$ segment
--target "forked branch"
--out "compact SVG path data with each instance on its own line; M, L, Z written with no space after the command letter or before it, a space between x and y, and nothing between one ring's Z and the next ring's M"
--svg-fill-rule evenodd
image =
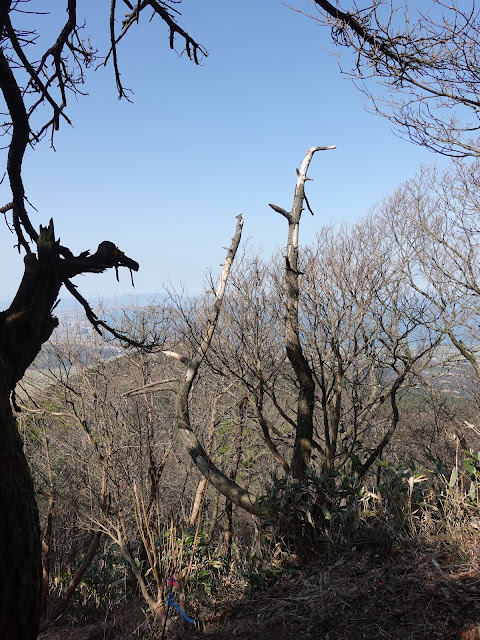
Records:
M309 166L314 154L320 150L332 150L335 146L313 147L308 150L297 174L297 178L292 209L289 213L274 204L269 206L288 220L288 235L285 264L286 298L286 353L298 380L299 388L297 407L297 420L294 449L291 467L292 477L297 478L302 478L310 461L313 439L313 418L315 385L311 369L303 353L300 338L298 306L299 294L299 267L298 263L299 241L299 226L305 200L305 185Z

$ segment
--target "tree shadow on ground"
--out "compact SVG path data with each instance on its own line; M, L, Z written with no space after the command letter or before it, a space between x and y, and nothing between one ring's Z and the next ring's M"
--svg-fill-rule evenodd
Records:
M459 560L448 545L442 546L391 548L388 554L377 553L374 547L354 550L311 568L302 575L278 582L267 591L246 597L240 601L223 603L216 611L203 611L204 633L189 632L188 637L206 640L291 640L299 638L322 640L422 640L428 639L457 640L480 640L480 561L476 541L472 539L472 558L469 562Z

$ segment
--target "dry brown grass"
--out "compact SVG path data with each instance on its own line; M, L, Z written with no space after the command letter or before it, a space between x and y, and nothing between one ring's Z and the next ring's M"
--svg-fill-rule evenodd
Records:
M292 640L298 638L330 640L410 640L441 639L480 640L480 556L468 561L460 559L454 548L440 540L435 546L429 545L425 548L393 547L387 556L377 553L375 547L345 553L323 565L312 567L301 576L279 582L266 592L237 601L223 603L216 611L204 611L205 630L203 634L189 636L206 640L231 640L237 638L244 640ZM475 549L477 541L471 540Z
M201 621L203 632L187 630L184 637L190 640L302 640L423 640L427 639L458 640L480 640L480 559L477 540L471 535L469 559L459 555L458 549L445 539L432 540L422 546L393 546L388 554L381 554L373 544L338 555L308 568L302 575L279 581L268 590L248 597L210 601L196 612L196 618ZM57 628L42 636L42 640L124 640L137 637L153 637L144 626L142 631L132 615L122 616L117 614L115 624L98 624L80 628Z
M478 492L473 496L470 483L465 482L466 492L462 478L454 482L446 480L440 508L432 510L432 505L415 506L411 499L412 490L405 508L406 517L402 532L392 536L394 542L386 545L381 527L376 534L371 528L369 539L351 543L353 548L333 551L304 568L303 574L280 580L266 591L244 596L239 595L237 580L229 587L225 580L223 597L207 597L202 604L189 604L189 612L200 623L201 631L189 627L183 636L191 640L408 640L480 640L480 512ZM157 637L145 625L133 624L133 617L119 615L115 625L76 629L57 629L43 636L42 640L123 640L136 637L150 638Z

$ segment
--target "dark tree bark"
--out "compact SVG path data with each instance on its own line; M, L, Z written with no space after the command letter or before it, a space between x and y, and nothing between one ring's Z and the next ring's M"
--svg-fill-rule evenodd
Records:
M11 389L5 382L10 374L10 367L8 362L0 356L0 640L33 640L37 637L40 611L42 575L41 558L40 531L33 484L10 402Z
M25 257L25 273L16 296L9 309L0 313L0 514L0 637L4 640L36 639L40 614L42 581L40 530L34 488L13 413L10 399L16 384L39 352L42 345L50 336L57 323L51 312L61 285L61 279L52 250L54 244L47 230L41 230L38 243L38 257L31 253Z

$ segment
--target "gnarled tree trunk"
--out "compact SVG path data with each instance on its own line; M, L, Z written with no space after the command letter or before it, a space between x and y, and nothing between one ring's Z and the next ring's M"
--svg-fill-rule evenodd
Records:
M34 488L10 401L16 385L58 323L51 312L62 282L51 251L55 248L53 225L48 229L42 229L38 241L38 257L31 253L25 257L25 273L17 293L9 309L0 313L0 640L29 640L37 637L41 603L42 579L40 529Z
M0 312L0 640L29 640L37 637L41 606L42 580L40 528L33 484L12 408L15 388L59 322L52 314L62 283L69 283L68 278L85 271L100 272L112 266L122 266L128 260L128 266L138 270L138 264L123 256L113 243L103 242L95 254L61 257L59 242L55 240L53 222L47 228L41 227L36 243L37 254L29 252L25 257L25 272L15 298L7 310Z
M311 457L313 437L313 422L315 385L311 368L303 353L300 338L298 305L299 295L299 265L298 261L299 243L299 226L305 202L309 206L305 194L305 183L309 166L314 153L319 150L326 150L336 148L335 147L313 147L308 150L300 168L297 172L297 180L292 208L290 212L270 203L271 208L285 217L288 222L288 233L285 274L286 290L286 352L296 376L299 386L297 405L297 420L294 447L291 465L291 471L293 478L299 479L303 478Z

